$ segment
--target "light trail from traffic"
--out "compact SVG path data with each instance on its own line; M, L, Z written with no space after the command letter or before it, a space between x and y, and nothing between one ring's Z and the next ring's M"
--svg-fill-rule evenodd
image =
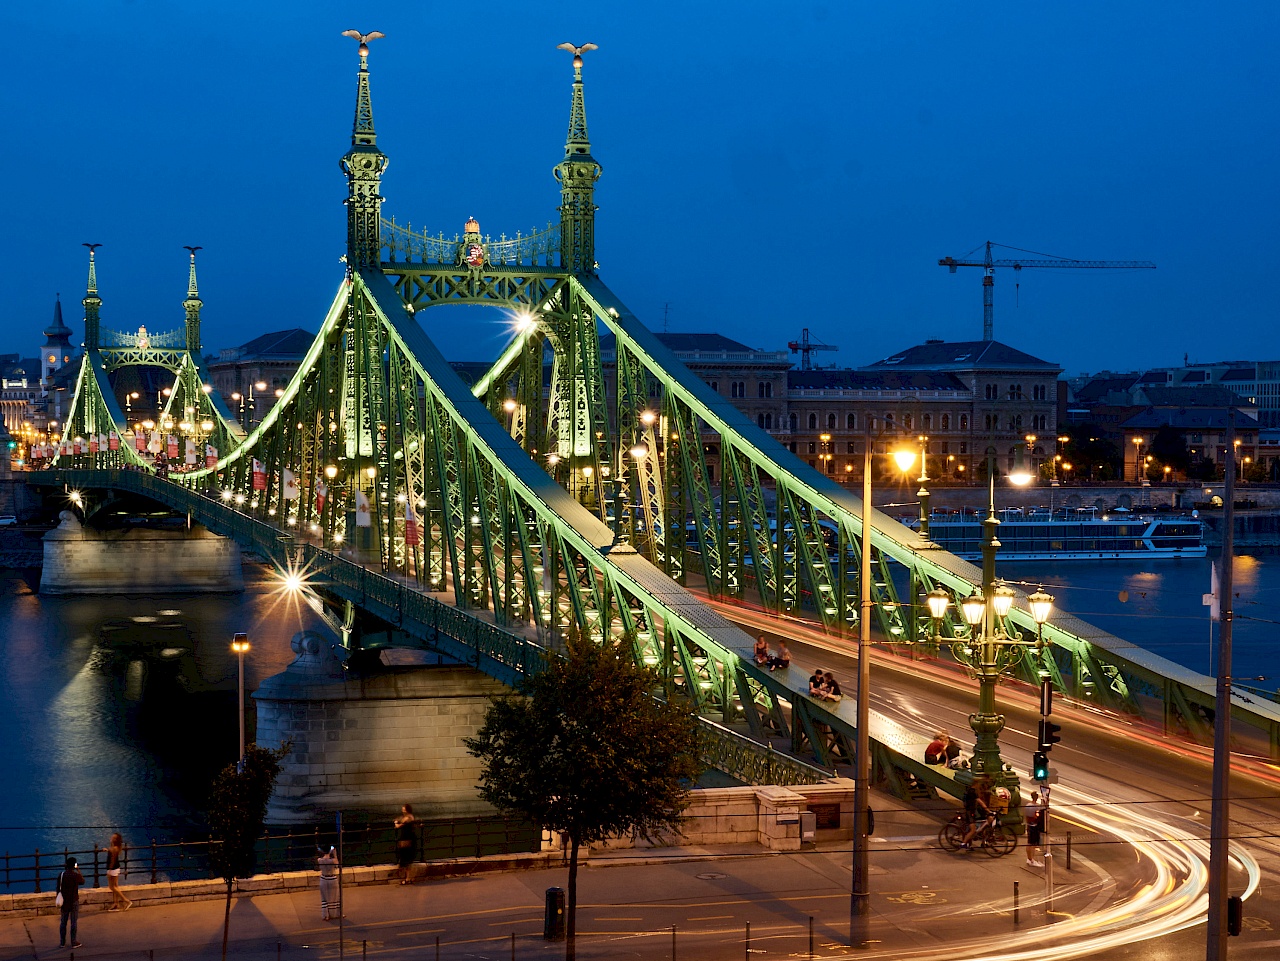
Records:
M1053 807L1056 818L1067 819L1128 845L1151 865L1155 879L1132 896L1080 917L1067 918L994 937L952 943L943 948L885 952L861 949L846 956L861 958L910 958L919 961L947 961L961 956L968 961L1049 961L1090 956L1109 949L1158 938L1204 923L1207 917L1209 840L1195 835L1205 827L1180 816L1151 813L1119 796L1057 784L1053 789ZM716 604L728 616L757 630L763 629L800 643L822 648L834 655L854 656L825 637L815 637L811 626ZM1231 846L1230 868L1236 876L1243 872L1246 887L1241 895L1246 899L1257 890L1262 872L1255 857L1238 841ZM1012 898L985 904L985 910L1012 912ZM1021 902L1020 912L1045 907L1044 896ZM913 724L923 734L919 718L901 717L900 723ZM905 666L894 657L892 666L901 671Z

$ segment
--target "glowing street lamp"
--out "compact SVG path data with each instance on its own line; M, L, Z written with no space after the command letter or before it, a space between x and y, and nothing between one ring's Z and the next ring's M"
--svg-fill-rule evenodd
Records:
M250 649L247 633L234 633L231 649L237 656L238 662L239 735L239 752L238 767L243 765L246 752L245 711L244 656Z

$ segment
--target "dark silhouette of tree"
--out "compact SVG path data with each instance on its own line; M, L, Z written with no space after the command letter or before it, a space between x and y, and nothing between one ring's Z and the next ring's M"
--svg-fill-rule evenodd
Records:
M649 841L662 832L679 829L691 782L700 774L695 717L685 703L660 701L653 694L662 687L659 673L634 663L630 642L604 648L582 638L569 639L566 658L553 660L542 672L525 680L516 695L495 699L477 736L465 740L468 750L483 762L480 795L494 806L564 835L569 844L566 959L575 958L578 856L581 846L633 833Z
M1102 427L1096 424L1082 424L1068 426L1063 433L1071 439L1064 445L1063 452L1064 460L1074 465L1074 473L1079 477L1091 481L1104 481L1120 475L1123 463L1122 451L1118 445L1105 437Z
M226 901L222 947L222 958L226 958L233 884L235 879L253 876L256 865L255 843L262 833L269 799L280 770L280 762L290 750L289 744L273 751L249 744L242 766L228 765L215 777L211 790L209 819L211 866L226 882Z
M1169 425L1162 425L1157 429L1150 444L1149 453L1162 465L1167 465L1181 472L1185 472L1190 462L1190 456L1185 436L1181 431Z

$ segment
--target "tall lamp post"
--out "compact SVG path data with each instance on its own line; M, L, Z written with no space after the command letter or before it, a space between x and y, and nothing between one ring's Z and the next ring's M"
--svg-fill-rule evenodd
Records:
M239 748L238 765L243 765L246 751L245 710L244 656L250 649L247 633L234 633L231 647L232 651L237 654L238 664L238 692L239 714Z
M869 797L870 783L869 720L870 678L870 629L873 604L871 589L872 469L873 438L868 417L864 440L862 499L862 548L860 552L859 595L858 680L856 706L854 823L850 929L851 942L855 947L869 942ZM894 456L899 468L906 472L914 462L914 452L898 451Z
M1017 777L1004 771L997 737L1005 725L1004 716L996 711L996 687L999 677L1019 656L1018 649L1030 643L1019 632L1011 636L1007 631L1006 619L1016 594L995 576L996 556L1000 545L997 534L999 524L994 505L995 448L989 446L987 453L988 492L988 515L983 524L983 561L981 590L960 601L961 612L970 628L968 643L953 643L953 652L958 660L973 671L979 683L978 709L969 719L975 738L973 773L989 776L994 785L1008 787L1017 803ZM1021 485L1030 482L1031 474L1019 464L1009 476L1011 482ZM1032 609L1035 617L1048 616L1048 608L1038 607ZM930 613L938 620L945 611L945 606L935 614L934 604L930 602Z
M928 436L919 434L918 440L920 447L920 465L921 469L918 481L921 487L917 493L920 509L919 522L921 535L926 538L930 538L930 494L925 485L929 479L927 473Z

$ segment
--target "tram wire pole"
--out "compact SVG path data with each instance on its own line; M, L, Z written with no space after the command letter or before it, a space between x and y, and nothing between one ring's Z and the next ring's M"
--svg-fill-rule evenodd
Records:
M1236 456L1235 445L1235 408L1228 406L1224 445L1224 466L1225 470L1222 554L1222 572L1219 581L1220 630L1215 700L1208 908L1206 936L1206 961L1224 961L1227 957L1227 872L1229 864L1230 827L1229 822L1231 686L1232 653L1234 518Z
M872 445L871 420L867 417L865 431L862 488L862 536L859 583L860 606L858 646L858 678L856 710L855 774L850 931L851 946L865 946L869 941L869 858L867 828L867 813L869 805L870 762L869 749L869 721L870 633L872 606L871 587Z

